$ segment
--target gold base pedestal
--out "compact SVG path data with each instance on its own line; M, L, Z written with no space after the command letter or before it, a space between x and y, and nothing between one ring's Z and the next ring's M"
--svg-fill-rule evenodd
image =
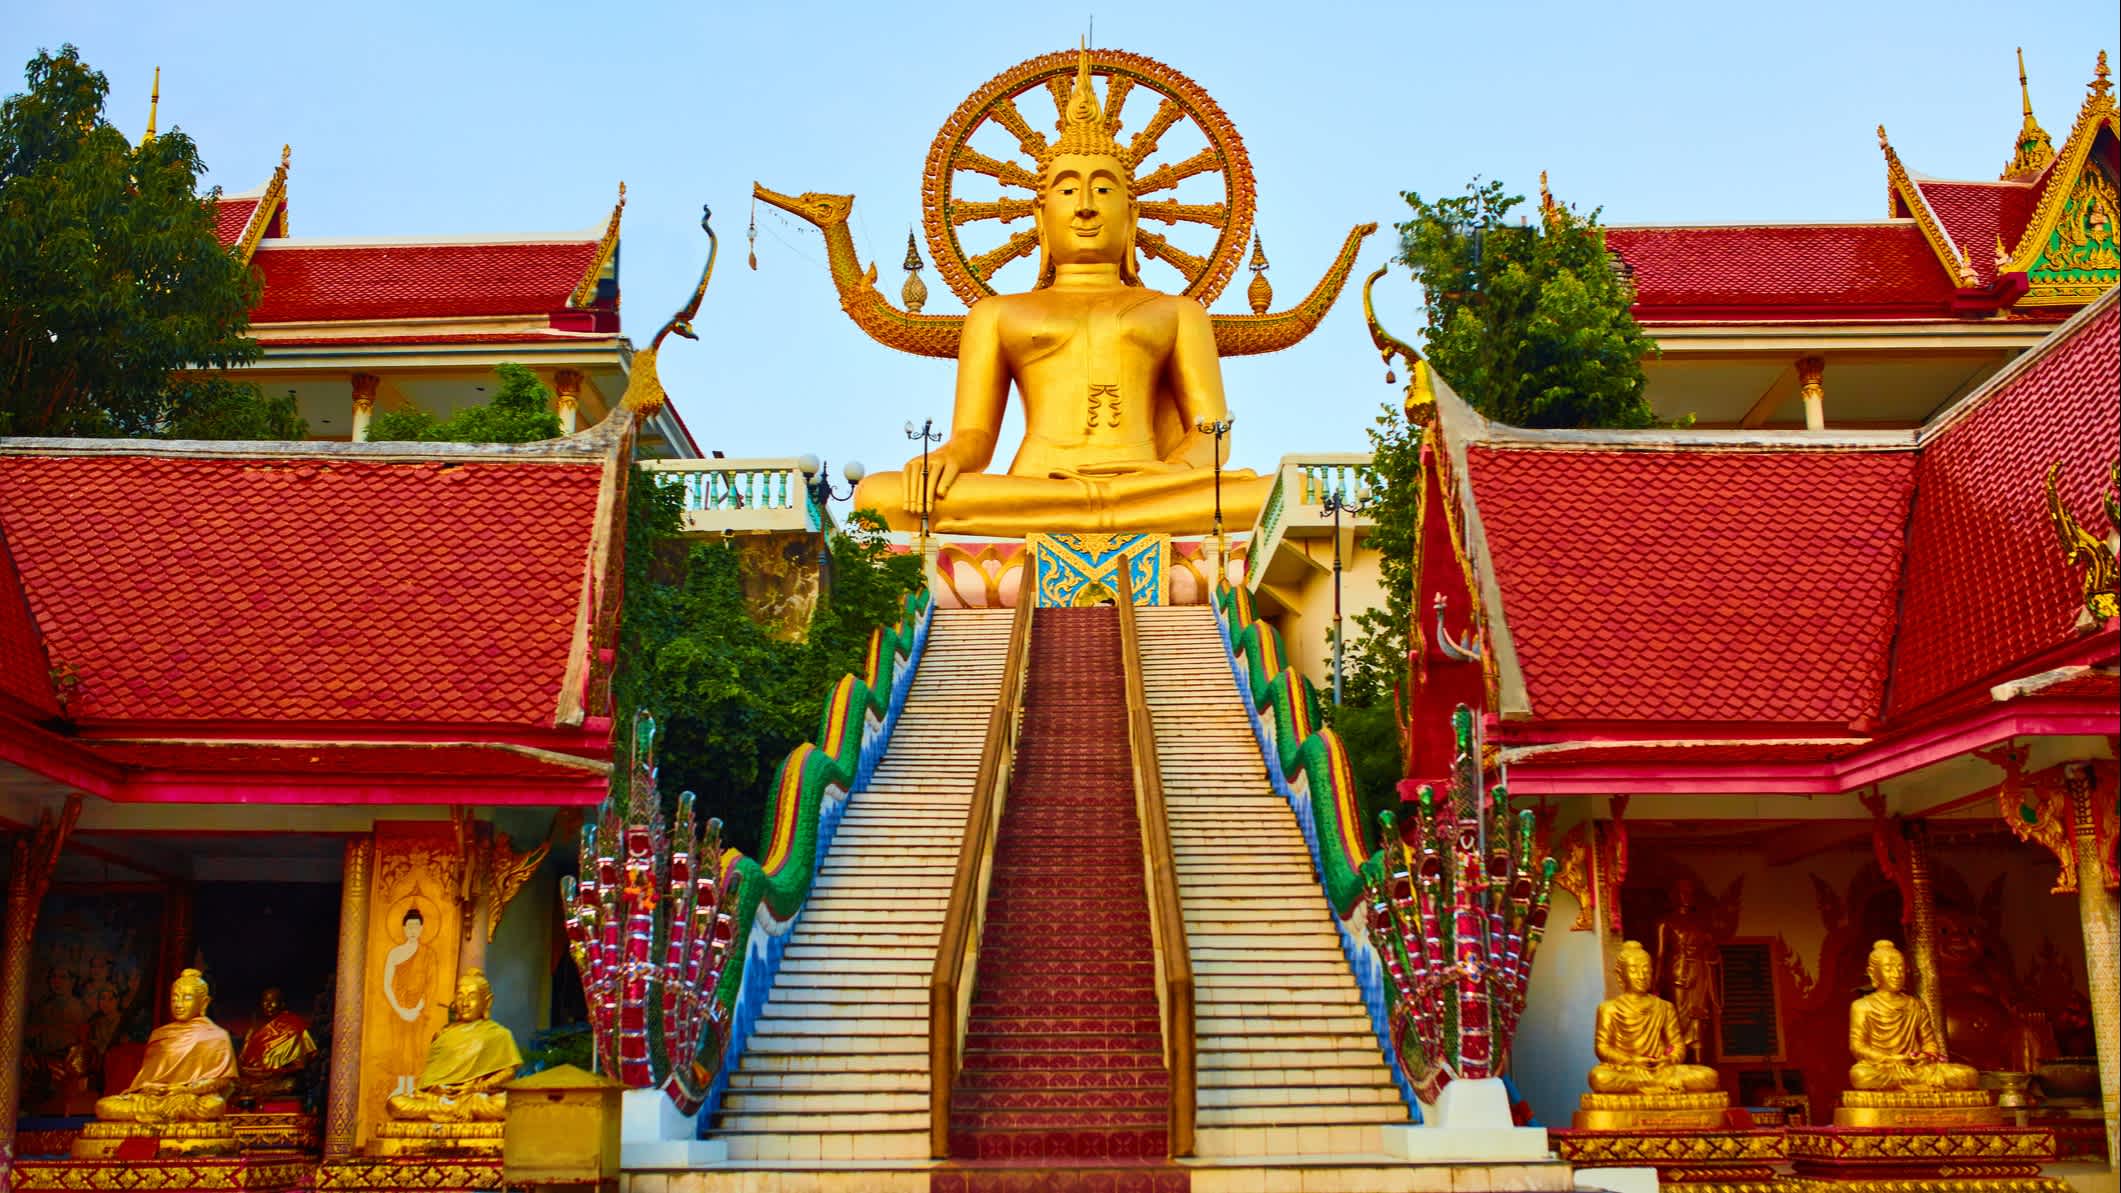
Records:
M1581 1096L1579 1110L1573 1115L1572 1126L1578 1130L1613 1131L1707 1130L1724 1126L1729 1108L1729 1094L1720 1091L1711 1093L1645 1094L1607 1094L1587 1093Z
M255 1111L230 1113L225 1120L233 1130L238 1147L244 1152L298 1152L314 1154L320 1149L317 1121L314 1116L297 1112Z
M1776 1170L1787 1158L1784 1132L1776 1129L1717 1130L1595 1130L1574 1128L1549 1132L1559 1158L1578 1168L1654 1168L1660 1188L1674 1193L1782 1193Z
M1955 1091L1849 1091L1844 1093L1834 1119L1834 1126L1865 1128L1932 1128L1936 1129L1998 1127L2004 1126L2004 1112L1996 1106L1993 1092L1981 1090Z
M2055 1158L2055 1140L2051 1131L2021 1128L1832 1128L1793 1129L1787 1132L1789 1160L1794 1171L1793 1187L1801 1193L2067 1193L2067 1184L2041 1173Z
M502 1160L497 1154L489 1158L470 1156L439 1156L359 1157L329 1161L315 1168L315 1193L362 1193L409 1190L418 1193L471 1193L478 1190L491 1190L503 1187Z
M234 1128L223 1119L199 1123L167 1123L157 1124L100 1121L86 1124L70 1150L75 1159L105 1159L113 1157L131 1141L145 1140L154 1142L153 1157L186 1157L227 1155L239 1150Z
M394 1121L377 1126L371 1152L380 1157L453 1156L488 1156L498 1159L502 1151L505 1123L497 1121L448 1122Z
M307 1160L237 1156L144 1160L85 1159L17 1162L12 1169L13 1188L21 1193L81 1193L85 1190L150 1191L157 1193L276 1193L313 1188L315 1165Z

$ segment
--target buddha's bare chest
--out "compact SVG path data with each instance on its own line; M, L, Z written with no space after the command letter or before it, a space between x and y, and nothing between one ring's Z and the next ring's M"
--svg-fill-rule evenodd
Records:
M1119 383L1159 373L1174 348L1177 324L1159 295L1130 291L1096 296L1042 293L1024 296L1004 313L998 328L1002 353L1020 380L1035 381L1064 376L1102 383Z

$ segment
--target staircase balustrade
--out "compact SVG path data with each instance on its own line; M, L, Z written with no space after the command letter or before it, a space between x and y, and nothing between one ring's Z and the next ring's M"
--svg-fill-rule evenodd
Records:
M815 500L796 459L728 460L730 459L641 461L641 465L661 484L679 489L687 532L776 530L817 531L823 527L823 511Z
M962 842L930 981L930 1154L939 1159L949 1156L952 1091L961 1063L988 896L1001 817L1011 777L1022 705L1034 601L1020 599L1012 617L1001 690L990 712Z
M1169 1132L1171 1155L1184 1156L1193 1154L1197 1103L1197 1072L1194 979L1181 902L1155 732L1145 692L1137 618L1131 601L1119 600L1118 605L1124 667L1129 740L1143 846L1143 859L1156 961L1166 1067L1171 1086Z

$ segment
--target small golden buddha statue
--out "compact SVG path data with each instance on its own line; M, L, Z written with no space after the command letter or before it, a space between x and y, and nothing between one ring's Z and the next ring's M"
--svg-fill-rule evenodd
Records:
M226 1096L236 1077L234 1050L228 1033L206 1016L211 994L200 970L186 968L172 984L170 991L170 1021L151 1032L141 1068L126 1091L98 1099L94 1108L98 1122L85 1127L73 1150L77 1157L109 1156L124 1139L147 1136L159 1139L164 1150L192 1154L233 1149L234 1131L221 1120L227 1108Z
M1927 1126L1984 1125L2001 1121L1992 1094L1978 1089L1979 1074L1973 1067L1948 1061L1942 1037L1922 1000L1906 992L1907 970L1905 956L1890 940L1875 941L1866 970L1874 992L1856 1000L1850 1008L1848 1045L1854 1061L1849 1072L1850 1087L1836 1113L1837 1126Z
M489 1018L493 990L482 972L473 968L459 978L451 1005L455 1020L435 1034L413 1092L391 1096L386 1103L390 1120L377 1130L386 1154L442 1149L499 1150L508 1097L499 1087L513 1078L523 1059L508 1029Z
M1039 246L1038 279L1029 293L991 296L973 305L963 322L950 436L926 461L931 529L940 532L1013 536L1050 531L1202 533L1213 529L1216 438L1199 427L1228 418L1213 329L1199 301L1144 288L1136 257L1137 208L1131 168L1099 109L1086 51L1080 60L1060 137L1042 154L1034 214ZM921 523L923 459L916 457L900 472L872 473L860 483L853 504L880 511L895 530L917 529ZM1254 520L1273 483L1247 469L1220 474L1224 526L1247 526ZM1024 441L1005 475L989 472L1012 383L1023 400Z
M1626 941L1621 948L1614 968L1623 991L1596 1007L1593 1045L1599 1062L1587 1076L1591 1092L1583 1096L1574 1126L1602 1130L1647 1127L1711 1127L1719 1125L1729 1104L1715 1069L1685 1062L1690 1042L1674 1004L1654 993L1655 961L1638 941Z
M319 1051L308 1029L308 1021L285 1006L283 994L277 987L269 987L261 994L256 1022L245 1037L237 1061L238 1078L235 1091L240 1102L293 1095L303 1069Z

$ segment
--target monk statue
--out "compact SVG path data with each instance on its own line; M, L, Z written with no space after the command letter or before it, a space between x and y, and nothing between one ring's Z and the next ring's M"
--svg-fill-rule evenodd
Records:
M234 1131L225 1119L227 1095L236 1077L235 1054L228 1033L205 1016L211 994L200 970L187 967L170 986L170 1021L151 1032L141 1067L126 1091L100 1098L93 1104L97 1122L86 1124L71 1149L76 1159L108 1158L130 1139L154 1138L158 1152L173 1154L210 1154L236 1150Z
M1694 880L1682 878L1672 886L1673 909L1655 926L1656 971L1663 993L1677 1012L1688 1046L1688 1059L1699 1062L1706 1058L1707 1041L1713 1040L1721 1010L1721 955L1714 933L1699 909L1700 891Z
M200 970L185 968L170 988L170 1021L151 1032L142 1066L125 1092L100 1098L94 1108L98 1120L152 1124L203 1121L221 1118L226 1109L226 1095L236 1076L234 1053L229 1033L205 1016L211 994Z
M1906 992L1906 960L1892 941L1878 940L1870 954L1867 970L1874 992L1852 1003L1849 1020L1849 1047L1855 1062L1850 1069L1850 1085L1858 1091L1973 1091L1978 1085L1978 1072L1970 1066L1948 1062L1942 1038L1921 1000Z
M306 1019L287 1008L280 988L268 987L260 997L257 1020L244 1039L237 1061L238 1077L236 1089L239 1100L248 1102L270 1097L293 1096L303 1070L318 1050Z
M482 972L473 968L459 978L451 1007L456 1021L442 1028L433 1039L413 1093L390 1096L386 1106L391 1119L440 1123L499 1122L506 1118L506 1094L497 1088L513 1078L523 1059L508 1029L489 1018L493 990Z
M920 528L925 482L930 529L941 532L1010 536L1056 531L1202 533L1214 529L1217 438L1206 428L1228 420L1214 333L1206 310L1193 298L1150 290L1141 281L1136 254L1138 207L1130 165L1100 109L1086 51L1080 59L1059 137L1040 155L1034 214L1039 252L1038 278L1030 292L982 298L965 315L959 344L955 402L949 436L931 456L910 460L905 471L872 473L860 483L853 504L881 512L895 530ZM1272 487L1272 479L1239 470L1222 472L1220 498L1225 526L1250 526ZM989 473L1012 384L1022 400L1025 437L1006 473Z

